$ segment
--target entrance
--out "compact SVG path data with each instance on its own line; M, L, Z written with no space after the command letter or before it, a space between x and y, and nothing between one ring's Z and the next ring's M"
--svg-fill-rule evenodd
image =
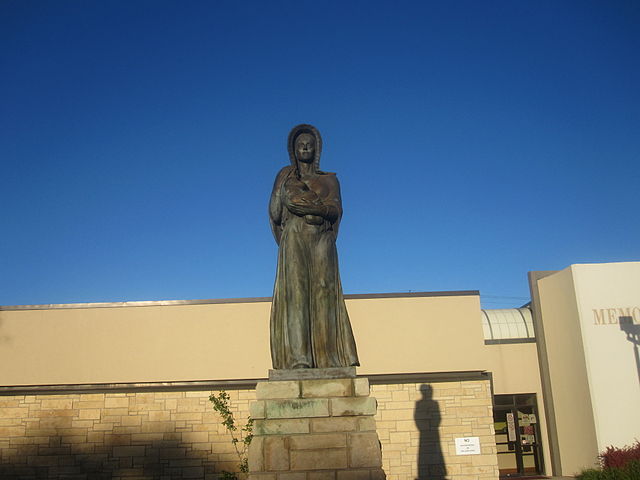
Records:
M518 394L514 395L494 395L494 422L499 471L500 477L513 477L533 475L538 475L542 473L542 461L540 443L539 419L535 394Z

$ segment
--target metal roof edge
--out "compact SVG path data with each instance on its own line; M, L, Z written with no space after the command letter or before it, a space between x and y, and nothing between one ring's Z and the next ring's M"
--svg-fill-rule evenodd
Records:
M135 301L111 302L75 303L54 304L22 305L0 306L0 311L35 310L74 309L105 308L136 307L167 306L202 305L213 304L252 303L270 302L272 297L249 297L245 298L206 299L186 300ZM459 296L478 296L481 294L476 290L465 290L463 291L410 292L394 293L352 294L343 295L345 299L349 300L395 298L434 297Z

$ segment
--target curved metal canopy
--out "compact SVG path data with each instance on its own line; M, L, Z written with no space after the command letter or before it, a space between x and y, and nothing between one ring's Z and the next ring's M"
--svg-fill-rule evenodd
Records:
M482 317L484 337L486 341L497 340L520 340L535 339L531 310L528 308L513 308L509 309L482 309Z

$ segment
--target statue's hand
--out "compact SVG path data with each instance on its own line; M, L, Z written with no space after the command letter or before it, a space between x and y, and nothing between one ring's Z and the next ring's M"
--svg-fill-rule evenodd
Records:
M289 210L293 213L299 216L311 215L322 216L326 215L326 208L321 204L317 204L309 203L303 199L296 200L292 201L288 206Z

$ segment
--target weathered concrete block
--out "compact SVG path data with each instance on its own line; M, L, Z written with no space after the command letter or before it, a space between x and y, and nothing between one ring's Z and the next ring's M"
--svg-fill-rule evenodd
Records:
M490 407L486 406L476 406L472 407L462 407L457 410L457 416L461 418L468 417L484 417L491 413Z
M188 479L192 478L195 479L200 479L204 478L204 467L200 466L190 466L188 467L184 467L180 470L182 470L182 479Z
M356 367L333 367L331 368L317 368L281 370L269 370L269 381L294 380L323 379L336 378L356 378Z
M349 434L349 466L353 468L364 467L380 467L382 464L380 444L376 432L367 432L365 433L355 433Z
M129 398L127 397L108 397L106 398L105 399L105 407L107 408L129 407Z
M251 418L256 419L260 419L265 418L265 402L261 400L250 403L249 408L250 412L249 413Z
M289 453L285 443L285 438L277 436L267 437L264 440L264 446L263 450L264 454L264 466L266 471L274 471L289 470L290 465L289 458Z
M269 382L259 382L256 387L256 397L258 400L273 399L279 399L298 398L300 395L300 387L298 381L271 381Z
M354 381L354 395L359 397L364 396L370 396L370 387L368 378L355 378Z
M372 416L367 416L359 418L358 419L358 430L361 431L376 431L376 422L374 417Z
M393 444L410 444L411 440L411 433L409 432L390 432L389 441Z
M252 473L248 476L249 480L276 480L276 474L268 473Z
M23 437L25 434L25 426L14 426L4 427L0 426L0 437ZM55 430L53 430L53 434L55 434Z
M303 398L324 397L343 397L352 395L352 379L331 379L327 380L307 380L301 382Z
M381 468L375 468L377 469L372 469L370 472L370 480L386 480L386 476L384 470Z
M289 400L270 400L266 401L266 418L296 418L319 417L325 417L329 416L329 399L291 399Z
M346 436L345 432L340 434L313 434L292 436L289 440L291 450L315 449L332 448L346 448Z
M321 471L317 472L309 472L308 475L308 480L334 480L336 479L336 475L335 471Z
M116 457L126 456L137 457L145 455L145 446L119 446L113 448L113 456Z
M248 459L249 471L254 472L259 472L264 470L264 465L263 448L264 438L262 437L254 436L249 446L248 451Z
M289 472L287 473L282 473L278 474L278 480L306 480L306 473L304 472Z
M357 430L357 425L358 419L355 417L330 417L328 418L323 418L311 419L311 431L319 433L322 432L353 432Z
M291 451L291 470L314 470L337 469L342 469L347 467L347 453L345 448L340 449L301 450L295 450Z
M370 480L370 470L344 470L337 472L337 480Z
M85 409L83 410L79 410L79 417L77 418L84 419L100 419L101 414L101 410L99 409Z
M296 434L309 433L309 419L265 419L255 421L253 430L255 435L277 435Z
M368 379L351 376L317 378L320 373L331 374L336 372L278 372L279 381L261 382L255 394L259 401L249 404L250 413L254 420L254 443L258 437L263 443L250 448L250 480L274 480L266 477L262 478L256 475L277 472L275 480L380 480L384 479L380 450L374 417L377 406L375 398L369 396L370 390Z
M486 466L488 465L493 466L494 464L494 455L488 454L484 455L480 454L482 455L473 455L471 459L473 465L479 465Z
M73 400L71 398L51 399L45 399L41 400L41 409L72 409Z
M331 410L332 416L345 416L368 415L375 415L376 411L376 399L373 397L352 397L348 398L334 398L330 399L331 403Z

